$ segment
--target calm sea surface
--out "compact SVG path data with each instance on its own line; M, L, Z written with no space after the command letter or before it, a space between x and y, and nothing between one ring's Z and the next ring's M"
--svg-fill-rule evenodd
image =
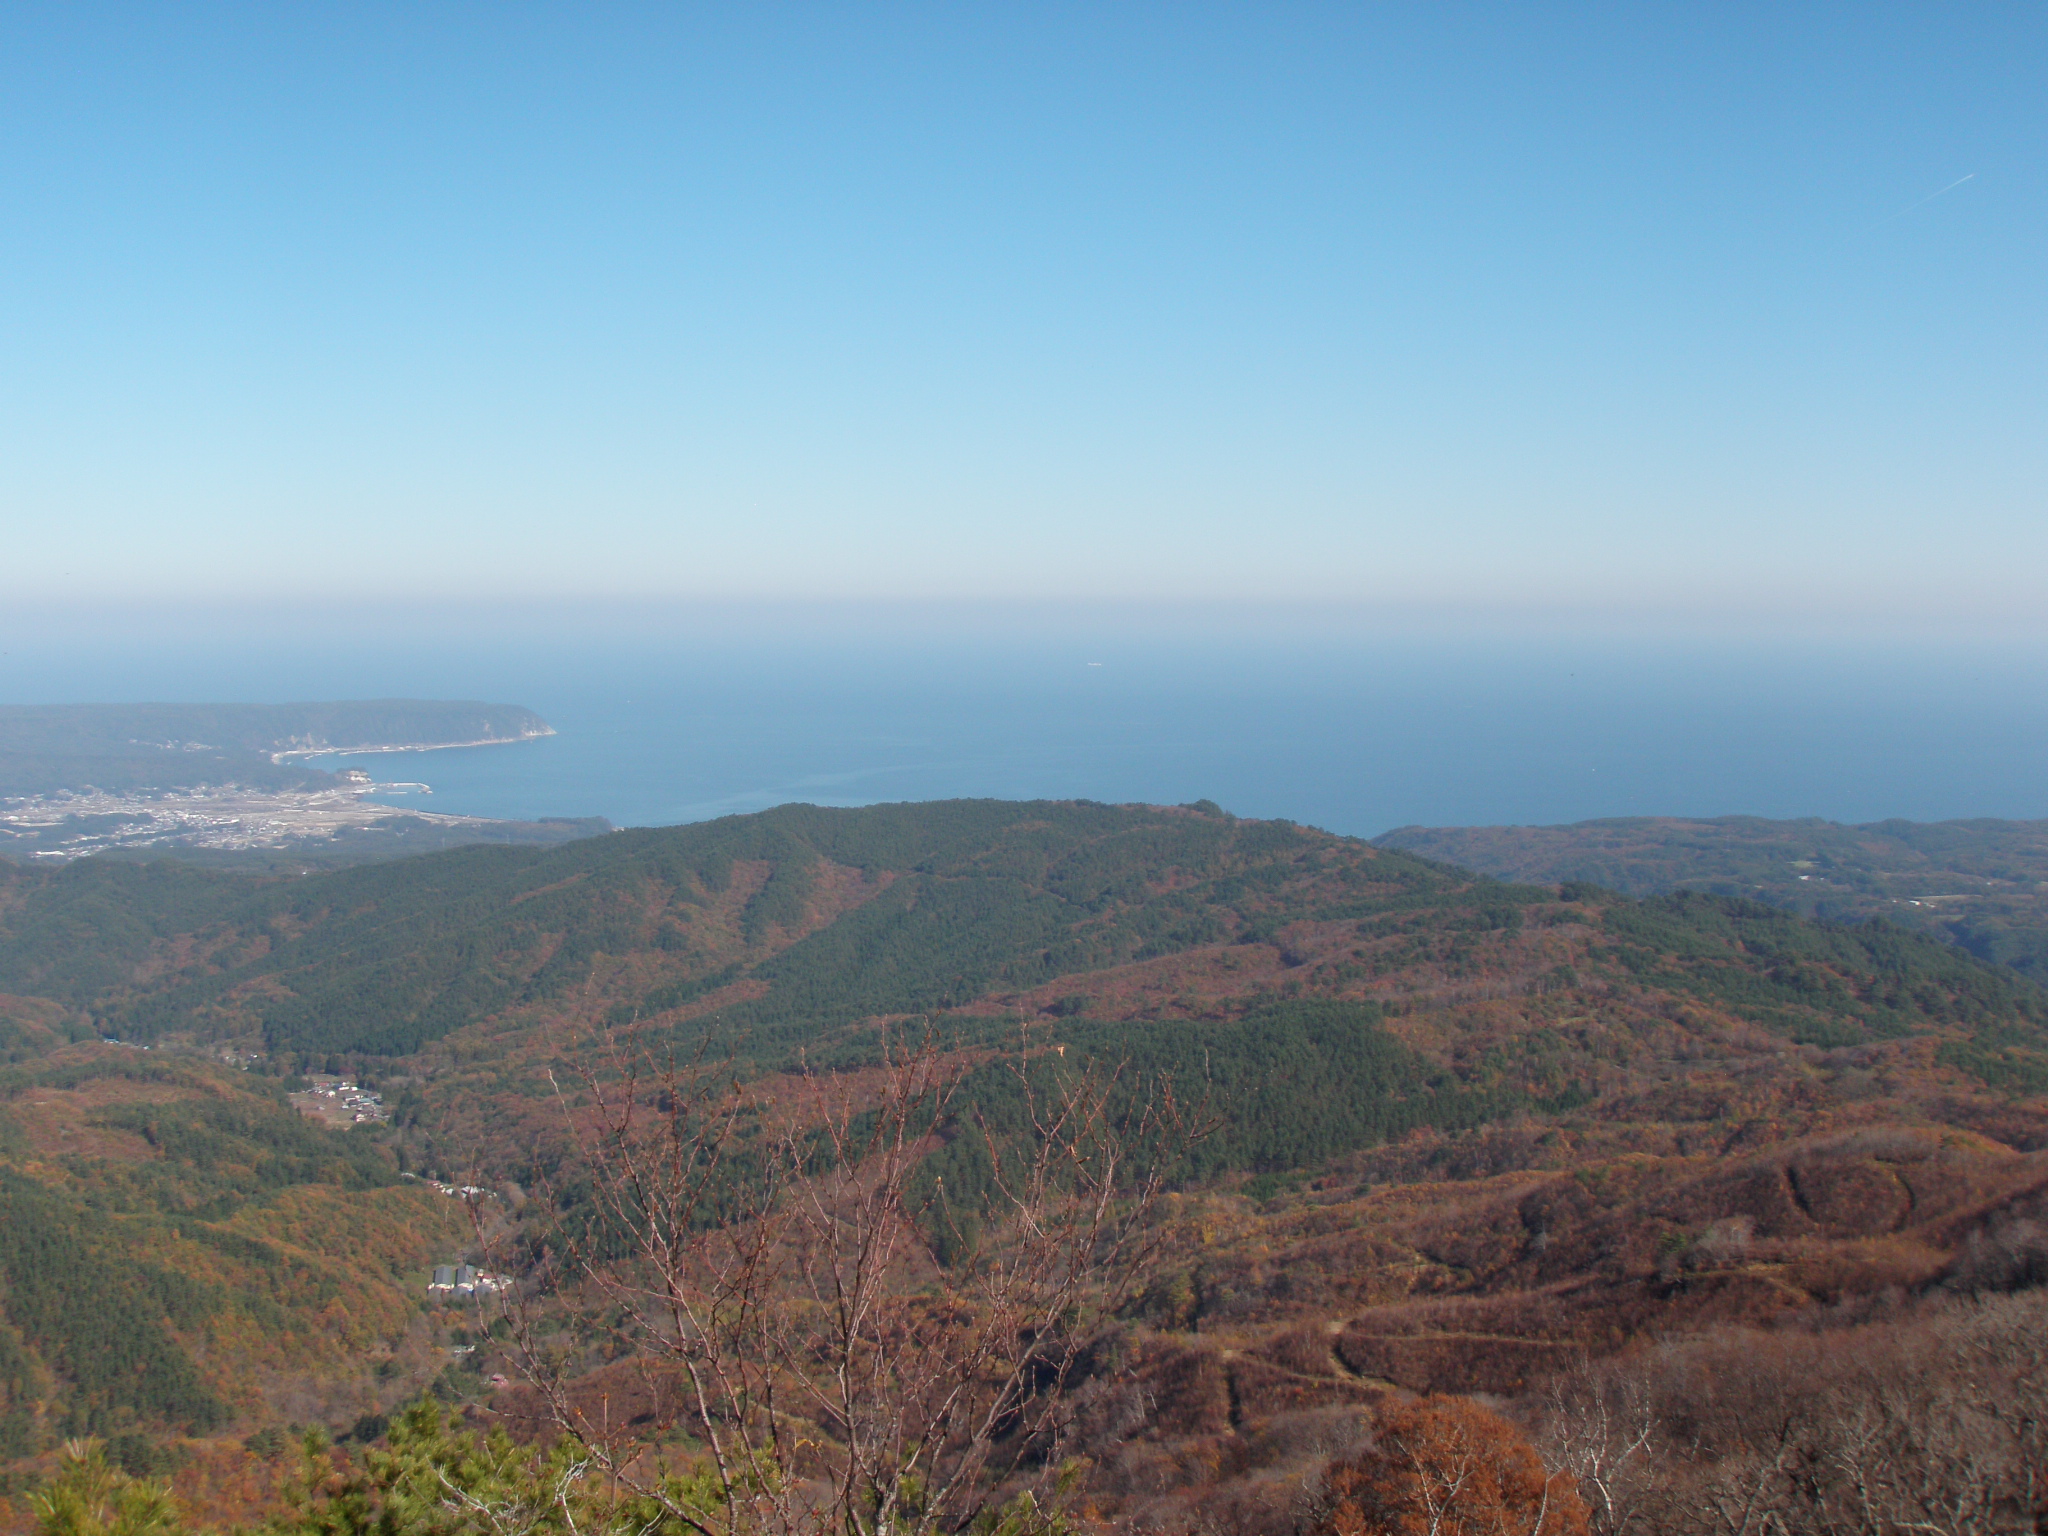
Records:
M621 825L671 824L798 801L839 805L958 796L1083 797L1112 802L1214 800L1242 815L1279 816L1362 836L1405 824L1545 823L1639 814L1818 816L1844 821L2048 816L2048 660L2039 646L1698 644L1620 640L1459 640L1062 631L1056 624L1022 635L766 633L657 638L579 634L391 637L363 628L254 646L243 639L15 641L0 680L6 701L463 696L529 705L557 727L557 737L510 746L324 760L432 787L391 803L494 817L602 815Z

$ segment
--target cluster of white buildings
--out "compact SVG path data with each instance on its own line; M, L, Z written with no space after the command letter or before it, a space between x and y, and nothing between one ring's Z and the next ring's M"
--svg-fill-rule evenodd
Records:
M496 1193L478 1186L453 1184L402 1171L399 1177L419 1182L443 1195L468 1199L497 1199Z
M439 1299L467 1299L495 1294L510 1285L505 1278L484 1273L469 1264L436 1266L426 1288L429 1297Z
M354 1123L381 1122L388 1120L389 1112L379 1094L361 1088L346 1079L328 1083L317 1082L311 1091L317 1097L335 1100L343 1110L350 1112Z

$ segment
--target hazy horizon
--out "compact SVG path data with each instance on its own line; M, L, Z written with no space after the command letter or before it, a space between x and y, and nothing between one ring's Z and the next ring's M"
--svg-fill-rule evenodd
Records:
M2033 641L1851 636L1717 636L1339 625L1269 614L1262 625L1103 609L981 612L821 609L784 605L653 615L562 614L325 610L286 628L266 616L173 629L52 632L0 622L0 702L256 702L401 696L475 699L533 707L562 733L542 743L360 761L376 777L430 782L428 809L504 818L602 815L622 825L670 824L799 800L838 805L974 796L1180 803L1209 798L1236 812L1370 836L1402 824L1551 823L1622 814L1818 816L1841 821L2048 816L2048 649Z
M1538 820L1647 811L1888 816L2048 814L2034 772L2048 739L2048 613L2038 600L2048 506L2048 19L2033 11L1727 7L1710 11L1174 6L770 11L708 7L136 11L92 4L10 17L0 52L0 189L13 215L0 252L0 703L482 696L563 717L533 776L492 758L462 792L491 813L679 817L785 799L990 793L1220 801L1358 832L1410 821ZM652 698L684 725L636 719Z

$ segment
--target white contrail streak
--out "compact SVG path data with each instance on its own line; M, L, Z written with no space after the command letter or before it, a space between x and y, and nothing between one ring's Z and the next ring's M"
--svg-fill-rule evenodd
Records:
M1935 192L1880 219L1868 227L1865 233L1873 233L1904 217L1908 214L1976 178L1976 173L1969 173Z
M1976 173L1969 173L1934 193L1924 197L1899 212L1903 213L1912 211L1975 178Z

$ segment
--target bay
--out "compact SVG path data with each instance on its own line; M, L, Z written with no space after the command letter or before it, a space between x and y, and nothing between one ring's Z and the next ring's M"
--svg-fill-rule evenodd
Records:
M1366 837L1402 824L1552 823L1626 814L1814 816L1841 821L2048 816L2048 664L2034 642L1692 639L1635 635L1422 634L1320 627L1266 632L1197 624L1040 624L884 627L761 624L659 631L601 624L466 631L457 626L292 635L190 634L124 647L117 635L11 646L3 683L11 700L466 697L529 705L555 726L556 736L517 745L321 759L432 789L385 796L391 804L491 817L604 816L619 825L667 825L798 801L838 806L962 796L1182 803L1208 798L1241 815L1277 816Z

